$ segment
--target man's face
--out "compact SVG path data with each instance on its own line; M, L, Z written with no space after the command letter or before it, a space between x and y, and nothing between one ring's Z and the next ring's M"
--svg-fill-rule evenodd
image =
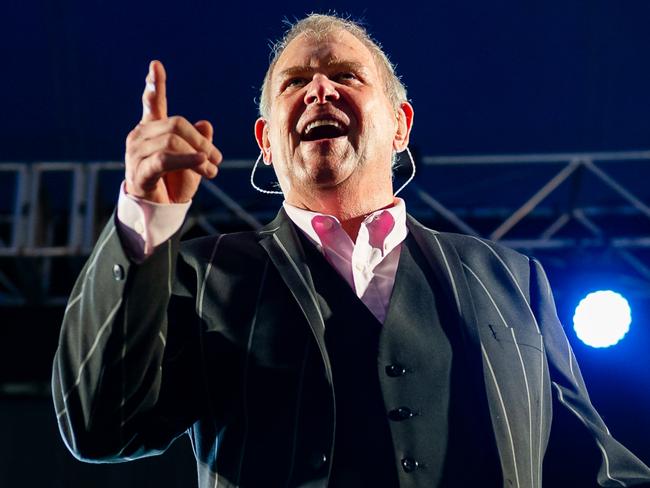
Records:
M289 43L275 65L271 79L270 102L270 117L265 121L260 119L256 125L256 135L261 146L265 149L264 160L273 164L286 197L297 191L304 195L318 188L330 188L345 184L372 186L374 181L380 179L389 181L391 177L391 160L398 123L396 113L385 92L383 78L375 63L373 56L363 43L347 31L338 30L319 42L303 34Z

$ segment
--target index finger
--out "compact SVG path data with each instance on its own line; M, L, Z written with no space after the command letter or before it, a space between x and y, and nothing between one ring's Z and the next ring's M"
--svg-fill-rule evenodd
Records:
M145 88L142 97L143 110L141 122L147 122L155 120L162 120L167 118L166 80L166 73L163 65L160 61L154 60L150 62L148 75L147 73Z

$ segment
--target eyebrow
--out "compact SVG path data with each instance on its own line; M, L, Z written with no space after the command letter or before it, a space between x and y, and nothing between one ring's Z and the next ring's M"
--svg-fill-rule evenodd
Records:
M361 63L353 61L344 61L333 59L328 61L325 67L328 70L338 70L359 72L366 75L368 68ZM312 73L321 68L305 65L301 66L295 66L287 68L279 73L279 78L283 79L302 74Z

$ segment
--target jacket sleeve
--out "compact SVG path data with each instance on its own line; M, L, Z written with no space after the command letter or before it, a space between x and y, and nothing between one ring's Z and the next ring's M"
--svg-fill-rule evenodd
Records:
M77 458L88 461L115 462L160 453L178 436L190 427L206 407L205 383L202 379L200 340L191 292L176 294L172 289L179 246L178 234L160 246L141 264L132 263L125 253L115 225L112 219L102 233L95 248L77 280L66 308L53 368L52 391L59 429L67 446ZM172 327L167 327L177 314L183 317Z
M560 405L564 407L583 424L599 449L601 456L601 462L597 477L598 485L605 487L650 486L650 469L632 453L614 438L591 403L587 390L568 339L558 318L549 282L539 261L531 260L531 304L544 338L552 386Z

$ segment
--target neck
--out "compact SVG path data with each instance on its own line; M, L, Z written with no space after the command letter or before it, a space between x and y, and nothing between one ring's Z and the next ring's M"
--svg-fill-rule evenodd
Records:
M292 194L287 196L287 202L297 207L316 212L335 216L341 223L343 229L355 243L362 221L370 214L380 209L387 208L394 205L394 197L391 188L387 191L375 192L363 195L358 192L347 196L344 192L333 190L319 190L310 194L308 199L305 195Z

